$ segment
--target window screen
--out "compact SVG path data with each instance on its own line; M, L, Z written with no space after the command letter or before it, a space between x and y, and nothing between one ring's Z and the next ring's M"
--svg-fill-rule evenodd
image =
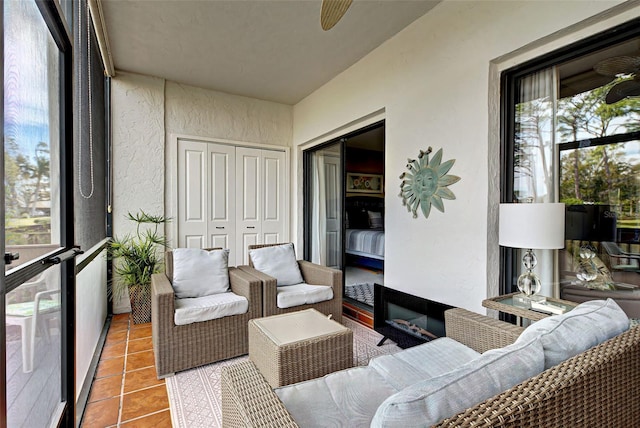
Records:
M76 112L74 119L75 138L74 143L74 182L74 202L76 243L84 250L88 250L106 237L106 193L108 173L105 167L108 147L105 123L106 107L105 75L94 30L84 2L79 2L75 5L74 16L74 55L77 60L75 71L74 93Z

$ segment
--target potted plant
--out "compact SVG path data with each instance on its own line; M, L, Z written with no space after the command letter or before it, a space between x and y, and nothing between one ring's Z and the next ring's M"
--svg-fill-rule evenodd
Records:
M151 275L160 272L163 265L163 257L164 249L168 246L168 242L162 233L158 231L159 225L167 223L169 219L163 216L153 216L141 210L138 214L127 213L128 219L136 223L136 233L112 238L109 247L109 256L113 261L113 267L114 277L112 282L111 291L113 297L122 298L127 291L129 296L134 324L146 323L151 321ZM153 227L143 227L148 224Z

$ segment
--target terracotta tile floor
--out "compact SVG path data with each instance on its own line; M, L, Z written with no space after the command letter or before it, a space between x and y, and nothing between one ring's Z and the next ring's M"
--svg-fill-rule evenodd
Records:
M169 405L165 381L157 379L152 348L151 323L134 325L128 313L114 316L109 330L85 411L81 427L91 428L98 427L149 427L160 428L172 426L169 410Z

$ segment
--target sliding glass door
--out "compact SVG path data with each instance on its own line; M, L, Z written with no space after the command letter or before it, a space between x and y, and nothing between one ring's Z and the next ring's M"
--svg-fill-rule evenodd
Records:
M0 165L5 184L0 191L4 201L0 213L4 227L0 228L0 244L4 251L5 275L0 278L0 313L4 320L0 328L0 339L3 343L0 400L0 426L74 426L74 312L73 295L74 271L73 250L69 248L73 243L73 204L69 187L72 183L71 118L71 41L64 24L59 1L8 0L3 2L2 12L3 92L3 160Z
M305 258L315 263L336 268L342 270L343 220L343 164L344 142L343 140L305 152L305 179L308 184L305 188Z

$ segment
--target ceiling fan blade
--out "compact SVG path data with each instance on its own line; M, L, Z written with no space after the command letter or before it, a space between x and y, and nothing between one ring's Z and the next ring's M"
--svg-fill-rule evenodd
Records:
M618 56L616 57L608 58L601 61L594 65L593 69L598 73L606 76L610 76L614 77L620 74L629 74L634 73L640 70L640 57L634 56Z
M640 96L640 82L634 79L621 82L615 85L610 89L605 98L605 104L613 104L624 99L628 97L636 97Z
M353 0L323 0L321 8L321 16L320 20L322 29L326 31L332 28L344 15L352 3Z

